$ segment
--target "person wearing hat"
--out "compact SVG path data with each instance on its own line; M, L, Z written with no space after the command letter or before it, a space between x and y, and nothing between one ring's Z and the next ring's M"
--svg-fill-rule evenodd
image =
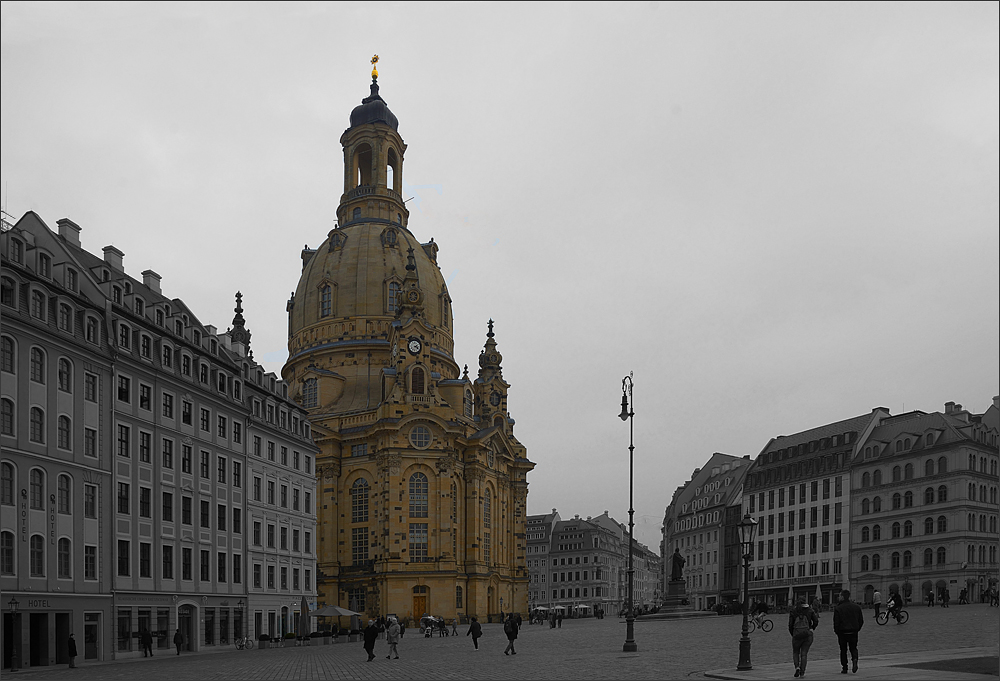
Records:
M75 668L75 659L78 653L74 636L72 633L69 635L68 644L69 668Z
M363 630L364 648L368 655L368 662L371 662L374 658L374 649L375 643L380 634L381 628L373 619L369 619L367 627Z

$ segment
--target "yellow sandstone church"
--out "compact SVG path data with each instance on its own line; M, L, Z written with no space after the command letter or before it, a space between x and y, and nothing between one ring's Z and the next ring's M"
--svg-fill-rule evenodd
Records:
M514 422L507 412L508 385L504 380L491 320L475 379L455 360L451 298L436 261L438 248L432 239L422 245L408 227L409 215L401 195L405 145L397 131L398 121L379 94L375 70L370 93L350 115L350 125L341 138L344 151L344 190L338 210L338 224L317 249L303 249L301 278L287 306L289 321L289 358L282 371L293 399L308 410L317 446L318 591L320 605L337 605L374 616L383 615L418 618L425 613L449 618L485 617L512 611L527 612L528 576L525 554L527 475L534 466L513 433Z

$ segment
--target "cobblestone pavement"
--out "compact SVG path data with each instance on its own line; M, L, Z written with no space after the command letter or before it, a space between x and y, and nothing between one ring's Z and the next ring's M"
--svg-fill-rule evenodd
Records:
M459 637L422 639L417 629L409 629L399 646L400 660L386 660L387 645L381 639L376 646L377 659L368 664L361 643L263 650L237 651L232 646L220 652L177 655L164 651L151 659L142 658L103 663L85 663L72 670L64 666L35 668L16 673L33 681L48 679L129 679L182 681L199 679L236 680L331 679L499 679L522 678L567 679L651 679L701 677L706 670L736 667L742 618L734 616L684 620L636 621L635 632L639 653L622 653L626 625L619 619L565 620L562 629L524 625L517 641L517 656L503 656L506 641L500 625L485 625L478 653L461 627ZM864 676L864 656L977 647L996 648L1000 632L999 610L982 605L941 608L912 607L908 624L876 626L870 609L865 611L866 623L859 640L863 671L852 679ZM752 659L755 667L786 662L785 676L792 678L791 649L786 616L775 615L773 632L752 634ZM832 628L832 613L824 612L810 655L810 667L818 660L839 658L839 650ZM5 672L4 679L16 677Z

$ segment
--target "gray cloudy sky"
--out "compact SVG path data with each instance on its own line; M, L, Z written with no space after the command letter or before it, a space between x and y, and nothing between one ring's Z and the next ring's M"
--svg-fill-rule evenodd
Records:
M2 3L2 177L5 207L16 216L33 209L52 227L63 216L80 223L85 249L118 246L133 277L150 268L162 274L164 293L186 300L207 324L230 325L235 290L242 289L256 357L277 373L285 359L286 301L299 276L301 247L318 245L332 227L343 179L340 136L369 85L370 56L378 52L381 90L408 145L404 174L414 235L440 244L439 261L454 300L457 360L475 366L490 316L495 322L516 430L538 467L530 477L529 512L628 517L628 426L617 419L623 375L635 371L636 537L654 548L669 496L714 452L755 456L770 438L864 413L874 408L938 410L950 399L981 413L998 391L998 127L998 7L997 3L557 4L274 3L80 4Z

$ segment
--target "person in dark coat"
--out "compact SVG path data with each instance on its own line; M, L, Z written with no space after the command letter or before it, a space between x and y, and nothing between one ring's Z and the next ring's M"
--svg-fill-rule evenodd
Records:
M506 656L510 653L517 655L516 651L514 648L514 642L518 635L518 627L513 615L508 615L507 619L504 624L504 632L508 639L508 644L504 652Z
M368 655L367 661L370 662L374 659L374 649L375 643L381 632L381 628L375 621L370 619L367 626L363 632L364 645L363 646Z
M74 636L72 633L69 635L68 644L69 668L75 668L75 659L78 654L77 648Z
M864 624L862 608L850 600L850 590L842 590L841 595L841 600L834 610L833 625L840 647L840 659L842 666L842 673L847 674L847 653L849 648L852 661L852 671L857 674L859 657L858 648L858 635Z
M184 642L184 637L179 628L178 628L175 633L173 637L173 642L175 646L177 655L180 655L181 649Z
M152 648L152 636L148 629L142 628L140 635L140 640L143 650L143 656L145 657L153 655Z
M522 619L519 613L515 613L514 615L514 619L518 630L521 628L522 624Z
M469 629L467 632L467 636L471 635L473 640L475 650L478 651L479 647L478 641L482 634L482 628L476 616L472 616Z

